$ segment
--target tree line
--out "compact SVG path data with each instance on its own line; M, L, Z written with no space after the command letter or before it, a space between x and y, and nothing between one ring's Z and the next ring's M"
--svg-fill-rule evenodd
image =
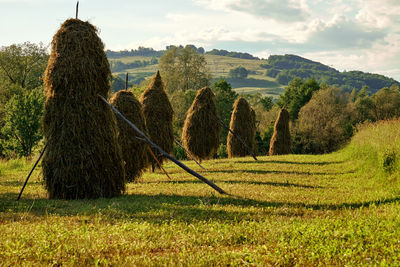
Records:
M315 79L304 79L297 77L290 81L277 102L261 94L243 95L255 111L257 126L256 141L259 155L267 155L269 143L276 117L281 107L286 107L289 111L291 123L292 149L293 153L327 153L337 149L348 141L358 124L368 121L384 120L400 116L400 91L397 83L382 88L373 94L369 94L370 90L365 86L361 88L354 87L351 91L343 90L337 86L327 85ZM44 100L43 75L48 59L46 48L41 44L27 43L2 47L0 51L0 157L13 157L30 156L40 144L42 137L41 126ZM209 85L215 94L217 114L225 124L229 124L235 100L240 97L226 80L220 78L211 84L212 78L203 54L191 46L173 46L159 58L159 66L174 113L173 126L174 136L181 136L186 113L193 101L198 90ZM227 156L226 145L228 130L222 129L220 136L221 145L216 156L223 157ZM129 84L130 90L138 97L147 87L150 80L143 79L140 85ZM185 157L184 152L175 146L175 156ZM239 76L243 70L238 69ZM118 82L124 82L119 77Z

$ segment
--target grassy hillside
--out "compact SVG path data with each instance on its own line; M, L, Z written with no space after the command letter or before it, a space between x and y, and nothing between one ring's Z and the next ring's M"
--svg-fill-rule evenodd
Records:
M330 155L314 156L295 155L262 157L257 162L250 158L243 158L203 161L206 171L202 171L190 161L186 163L206 176L227 191L230 195L219 195L207 186L170 163L165 166L172 180L159 173L146 173L140 182L128 184L126 195L111 199L66 201L62 200L48 200L40 180L40 171L35 172L20 202L15 201L27 173L33 163L20 160L0 163L0 262L4 265L101 265L214 265L218 266L235 265L336 265L400 265L400 133L400 120L365 126L344 150Z
M221 77L227 79L237 93L259 93L277 98L283 91L288 82L296 77L300 77L304 79L315 78L318 82L330 85L337 85L345 90L350 91L354 88L360 89L364 86L368 86L368 92L372 94L384 87L388 87L399 82L381 75L361 72L357 71L340 72L328 66L294 55L286 55L282 56L274 55L270 56L267 60L261 59L247 59L225 56L209 54L204 54L208 67L214 79ZM157 64L152 63L143 67L127 68L114 68L114 75L119 75L124 76L126 72L130 72L130 77L134 83L138 83L144 79L152 76L159 69ZM111 65L120 62L127 64L139 61L143 61L150 62L156 58L153 56L126 56L128 57L110 58ZM251 74L245 79L230 79L228 74L230 70L240 66L246 68Z

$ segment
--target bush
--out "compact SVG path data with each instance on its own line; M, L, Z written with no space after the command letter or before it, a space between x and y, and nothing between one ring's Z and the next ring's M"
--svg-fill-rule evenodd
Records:
M187 158L187 156L184 149L182 147L178 146L174 146L173 149L173 153L175 158L179 160L186 160Z
M9 158L15 155L19 157L25 156L26 157L31 155L34 149L42 138L42 134L40 130L42 121L44 97L40 90L37 89L30 92L26 92L22 94L14 96L6 105L5 125L1 131L4 137L1 141L4 148L4 152Z
M350 138L352 134L351 121L350 117L351 113L347 106L348 102L346 98L337 87L325 87L319 91L315 92L309 102L300 110L298 120L296 126L294 138L294 151L302 153L307 153L318 154L331 152L341 147L342 144Z
M228 156L227 150L227 146L225 144L221 144L218 149L217 152L217 157L220 158L227 158Z

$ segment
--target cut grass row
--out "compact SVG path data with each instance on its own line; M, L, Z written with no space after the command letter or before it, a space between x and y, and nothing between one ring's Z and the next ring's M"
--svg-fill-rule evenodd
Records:
M46 193L40 181L40 172L35 172L20 202L15 201L31 163L22 161L4 162L0 164L0 263L6 265L48 265L57 264L78 265L233 265L378 265L398 265L400 261L400 197L399 168L388 174L383 167L384 152L388 146L400 156L399 131L400 121L372 124L357 134L350 145L342 151L328 155L294 155L267 157L260 157L257 162L250 158L242 158L204 161L207 171L202 171L193 163L185 162L190 166L212 180L231 195L219 195L207 186L170 163L165 166L173 180L169 180L161 173L146 173L139 182L129 184L125 196L109 199L67 201L46 199Z

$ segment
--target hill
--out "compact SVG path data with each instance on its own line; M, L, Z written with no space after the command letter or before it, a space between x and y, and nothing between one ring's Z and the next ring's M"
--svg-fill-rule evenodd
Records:
M354 88L360 89L364 86L368 86L368 91L371 95L384 87L389 87L394 84L400 82L382 75L355 71L340 72L335 69L320 63L295 55L272 55L267 59L261 59L254 57L247 53L232 52L214 49L205 53L202 48L193 47L200 53L204 54L211 73L214 79L222 78L227 79L237 93L258 93L276 98L283 92L284 88L292 78L299 77L304 79L313 78L319 82L329 85L336 85L346 91L350 91ZM140 48L136 50L115 52L111 51L107 51L113 74L122 78L126 72L130 73L130 84L139 84L145 79L153 75L158 68L158 59L166 51L156 51L150 48ZM246 68L249 73L248 77L243 79L233 79L229 77L229 71L240 66ZM120 80L120 86L125 85Z
M295 77L299 77L303 79L307 79L312 78L316 80L320 83L324 83L328 85L336 85L345 90L350 92L353 88L360 89L364 86L368 86L368 91L371 95L384 87L389 87L395 83L400 84L396 80L377 74L368 73L357 71L340 72L335 69L317 62L312 61L295 55L286 55L282 56L276 55L271 55L268 59L268 63L261 66L266 69L266 75L276 79L279 84L286 84Z
M202 161L206 170L201 170L192 162L185 162L231 194L219 195L207 186L170 163L164 166L173 179L169 180L162 172L147 172L139 182L128 184L126 194L118 198L87 200L48 200L40 178L40 170L36 170L19 202L15 201L32 162L17 160L0 163L0 230L3 234L0 243L0 262L4 265L70 265L75 266L100 265L142 265L157 266L161 265L208 266L263 266L267 265L292 266L314 266L318 265L339 266L396 266L400 264L399 252L400 220L400 158L391 156L400 154L400 144L399 121L384 122L365 126L353 139L350 145L342 151L328 155L295 155L260 157L256 162L251 157Z

